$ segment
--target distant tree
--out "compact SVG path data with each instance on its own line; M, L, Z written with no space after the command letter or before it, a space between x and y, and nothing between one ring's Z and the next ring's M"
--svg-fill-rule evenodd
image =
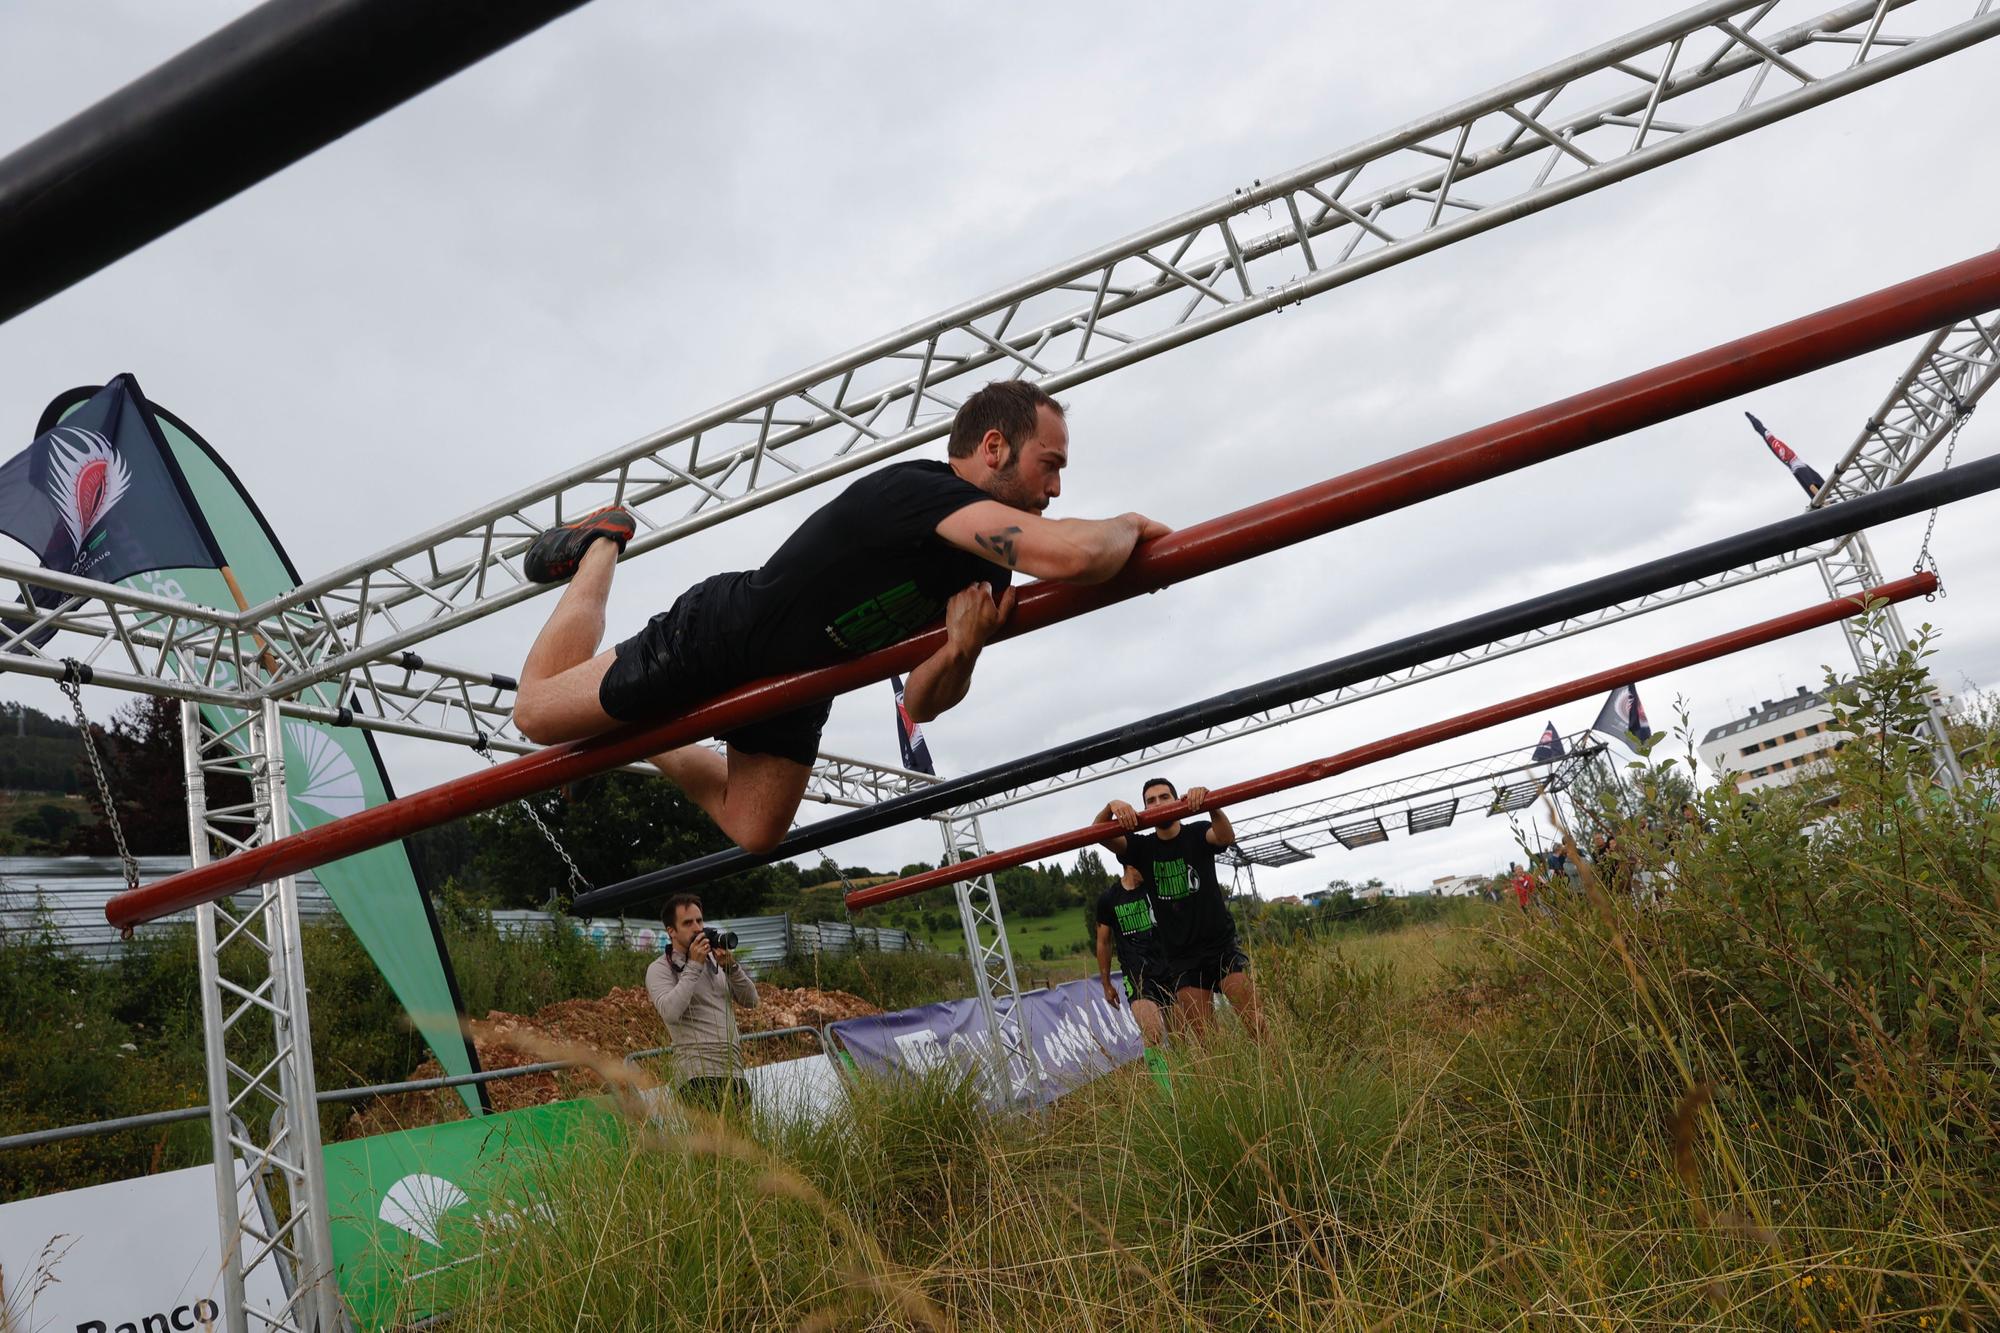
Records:
M14 829L26 840L25 852L31 855L61 854L81 820L75 810L43 801L15 819Z
M728 848L732 843L669 782L628 773L612 773L527 799L576 862L591 886L602 886ZM538 907L575 896L559 854L527 817L521 802L514 802L466 821L474 851L462 874L465 886L496 905ZM755 914L771 891L772 874L759 867L706 884L700 891L709 918ZM629 912L634 916L655 916L656 908L648 903Z
M134 855L185 854L189 846L185 781L180 742L180 704L168 699L142 695L114 712L109 728L92 727L126 841ZM69 835L64 850L70 854L109 856L116 852L109 824L101 820L77 826ZM210 774L205 797L210 808L243 803L248 799L248 779ZM78 758L79 787L95 807L100 803L96 785L81 754Z

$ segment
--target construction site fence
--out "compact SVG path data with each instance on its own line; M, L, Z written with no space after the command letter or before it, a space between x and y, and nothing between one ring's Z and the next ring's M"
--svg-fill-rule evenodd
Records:
M753 977L790 958L849 953L859 950L890 952L929 950L930 943L902 929L852 925L841 921L795 922L787 915L708 920L708 926L738 935L737 952ZM666 946L665 932L660 921L628 918L575 918L542 911L506 910L490 914L500 935L512 937L545 937L556 928L571 928L602 950L623 949L640 952L663 952Z

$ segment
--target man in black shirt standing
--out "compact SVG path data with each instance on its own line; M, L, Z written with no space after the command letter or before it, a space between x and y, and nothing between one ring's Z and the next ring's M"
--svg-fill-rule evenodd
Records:
M1124 866L1121 880L1102 892L1095 905L1096 951L1106 1003L1115 1009L1121 1001L1111 979L1111 959L1115 950L1123 976L1126 1001L1147 1045L1157 1047L1165 1038L1165 1012L1175 1005L1175 993L1165 972L1156 937L1156 919L1151 895L1145 891L1141 874L1134 866Z
M1174 821L1150 833L1111 837L1103 843L1126 865L1136 867L1155 909L1156 937L1180 1017L1197 1036L1207 1032L1213 1017L1213 992L1220 988L1253 1037L1262 1038L1263 1026L1258 996L1215 867L1215 852L1234 843L1234 832L1225 813L1215 810L1208 821ZM1182 799L1169 779L1153 778L1142 786L1142 801L1150 811ZM1115 820L1128 831L1137 829L1138 814L1128 803L1110 801L1093 822ZM1190 813L1201 812L1206 802L1207 789L1191 786L1186 798Z
M947 643L910 673L903 696L912 721L927 722L963 699L980 652L1013 609L1012 573L1080 583L1103 582L1121 570L1137 543L1166 534L1168 528L1133 512L1102 520L1041 518L1057 494L1069 444L1063 408L1038 387L1017 380L990 383L967 399L955 416L946 462L903 461L869 473L809 517L759 570L714 575L690 588L635 636L601 653L605 606L617 558L637 529L633 516L614 506L544 532L525 554L524 573L532 582L570 582L522 668L514 718L525 737L542 744L581 739L629 722L665 716L755 679L817 667L894 644L944 615ZM783 837L802 797L831 703L824 701L726 733L727 757L695 744L655 756L652 761L746 851L765 853Z

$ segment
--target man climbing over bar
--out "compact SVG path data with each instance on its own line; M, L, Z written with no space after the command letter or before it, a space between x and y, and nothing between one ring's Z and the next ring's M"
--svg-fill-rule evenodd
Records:
M637 528L630 512L607 508L542 533L525 555L524 573L534 583L570 582L522 668L514 719L525 737L542 744L581 739L629 722L659 719L759 678L818 667L890 646L944 615L947 643L908 675L903 702L913 722L928 722L965 698L979 653L1010 615L1016 596L1008 584L1016 571L1042 579L1097 584L1120 572L1136 545L1170 530L1136 512L1100 520L1043 518L1069 456L1064 408L1040 388L1022 381L999 381L974 392L956 413L945 461L904 461L867 474L809 517L758 570L714 575L696 584L631 638L601 653L605 607L617 559ZM651 760L747 852L766 853L783 837L802 798L831 703L824 700L726 733L727 757L695 744L668 751Z
M1128 803L1112 800L1092 822L1114 820L1129 833L1106 838L1102 844L1128 866L1136 867L1156 913L1156 937L1179 1021L1199 1038L1213 1025L1213 991L1221 989L1253 1038L1261 1039L1264 1031L1259 998L1215 869L1215 854L1235 841L1232 825L1222 810L1211 811L1209 821L1176 820L1149 834L1137 834L1138 814ZM1142 802L1150 811L1182 800L1171 780L1153 777L1142 785ZM1190 814L1202 812L1208 790L1193 785L1185 796Z

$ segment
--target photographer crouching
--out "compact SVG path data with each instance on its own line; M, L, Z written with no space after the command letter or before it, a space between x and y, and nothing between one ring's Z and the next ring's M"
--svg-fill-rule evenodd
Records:
M673 1070L683 1103L726 1114L748 1107L750 1101L731 1004L748 1009L759 1003L755 983L731 952L736 942L735 934L705 927L701 900L693 894L679 894L669 899L662 917L669 937L669 950L649 966L646 977L647 991L669 1032Z

